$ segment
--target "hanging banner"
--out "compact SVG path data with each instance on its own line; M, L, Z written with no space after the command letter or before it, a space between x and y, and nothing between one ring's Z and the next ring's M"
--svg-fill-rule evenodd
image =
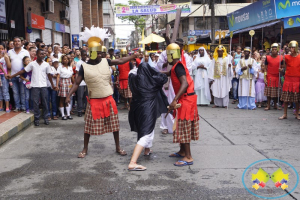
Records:
M33 13L31 13L31 26L32 28L45 30L45 18L41 16L37 15Z
M299 15L300 3L300 1L296 0L275 0L276 10L276 14L278 19L284 18L286 17L295 16Z
M79 34L72 34L72 48L79 48Z
M285 18L283 19L284 25L284 29L299 27L300 27L300 15L297 16Z
M62 24L55 22L55 30L58 32L63 32L64 34L65 30L65 26L66 25Z
M6 13L5 0L0 0L0 23L2 23L6 24Z
M116 16L118 17L136 15L148 15L165 14L176 13L176 9L178 8L182 8L182 13L190 13L191 11L191 5L190 1L185 3L168 4L162 5L157 5L137 6L115 6Z
M240 9L227 15L229 30L233 31L245 28L270 21L276 19L276 15L275 8L274 0L263 0L250 4L250 5Z

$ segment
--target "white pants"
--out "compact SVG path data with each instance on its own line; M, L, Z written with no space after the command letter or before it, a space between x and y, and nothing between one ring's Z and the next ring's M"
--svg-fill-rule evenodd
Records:
M214 97L214 103L216 106L223 107L228 106L229 100L229 95L228 95L223 98L218 98Z
M138 144L144 147L144 148L148 148L152 147L152 143L154 138L154 129L150 134L146 135L139 139L140 140L136 143Z
M167 118L165 118L166 113L165 113L161 115L161 123L160 128L163 129L168 129L168 133L173 133L173 127L174 121L173 117L171 113L168 114Z

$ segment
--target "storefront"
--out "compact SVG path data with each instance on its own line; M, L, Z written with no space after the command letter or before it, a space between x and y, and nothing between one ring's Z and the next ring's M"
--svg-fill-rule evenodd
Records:
M64 40L64 44L68 44L70 47L70 27L69 26L65 26Z
M65 31L65 26L66 25L62 24L55 22L55 31L53 35L54 43L59 43L61 47L62 45L63 47L63 34Z
M52 43L52 31L53 27L52 29L53 25L52 27L53 22L49 20L46 19L45 22L45 30L42 31L42 39L46 46L47 45L51 45Z
M31 26L32 30L30 34L29 32L29 37L31 42L33 42L38 38L42 38L42 30L45 30L45 18L41 16L37 15L33 13L30 14L31 18Z

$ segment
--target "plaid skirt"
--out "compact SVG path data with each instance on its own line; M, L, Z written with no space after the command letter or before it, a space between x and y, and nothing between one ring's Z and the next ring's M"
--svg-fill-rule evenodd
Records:
M71 78L60 78L59 85L59 87L58 96L62 97L66 97L67 95L70 91L72 87L72 83ZM74 95L73 93L72 97Z
M123 89L119 88L119 92L122 97L127 98L132 98L132 93L129 86L128 87Z
M109 132L114 132L119 131L120 127L119 128L119 123L118 114L115 114L113 108L111 104L110 105L110 116L105 118L102 118L94 120L92 114L91 107L89 103L87 103L86 111L85 116L85 122L84 133L92 135L102 135Z
M280 97L281 93L281 87L278 92L278 87L268 87L266 86L264 91L264 95L267 97L275 98Z
M286 102L299 102L300 100L300 93L294 92L283 91L281 97L281 101Z
M173 134L173 143L190 143L192 139L193 140L198 140L199 138L199 119L196 115L194 118L194 121L186 120L182 120L178 119L177 124L176 130Z

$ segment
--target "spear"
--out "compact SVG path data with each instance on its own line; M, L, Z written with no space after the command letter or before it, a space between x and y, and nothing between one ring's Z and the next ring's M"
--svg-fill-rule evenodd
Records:
M281 58L282 60L281 50L282 38L283 32L283 28L281 25L281 33L280 31L281 35L280 43L279 46L280 44L279 48L280 46L279 51L280 51L279 54L280 52L279 66L279 71L280 69L281 67ZM280 87L280 71L279 72L279 76L278 87L278 95L277 108L279 105L279 101Z
M231 31L230 34L230 46L228 59L228 63L230 63L229 58L230 56L231 58L231 51L232 43L233 31ZM228 100L227 106L227 110L228 110L229 102ZM228 72L226 73L227 75L227 81L228 79Z
M252 40L253 36L255 33L255 31L254 30L250 30L249 33L249 34L251 37L251 45L250 49L251 47L250 52L250 64L251 62L251 58L252 60L251 56L252 50ZM251 85L249 84L253 84L252 83L250 80L250 69L248 75L249 85L249 89L248 92L249 90L249 95L247 95L247 111L248 109L248 100L250 94L251 96L250 92L250 89Z

